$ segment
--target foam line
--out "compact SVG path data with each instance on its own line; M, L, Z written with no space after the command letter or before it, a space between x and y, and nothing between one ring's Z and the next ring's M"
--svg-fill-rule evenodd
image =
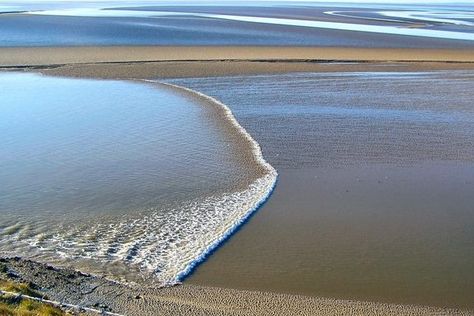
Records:
M234 224L225 231L206 247L199 256L192 261L182 270L177 274L177 281L182 281L193 272L198 265L203 262L228 239L241 228L260 207L268 200L275 188L278 176L277 171L265 160L260 146L244 128L239 123L228 106L214 98L189 88L169 83L159 82L161 84L179 90L187 92L216 105L223 109L226 117L229 121L242 135L251 144L253 154L256 160L267 172L267 174L255 182L260 184L263 190L261 190L262 194L258 202L248 209L244 211L240 218L235 218ZM150 82L157 82L150 80L144 80Z
M202 263L204 262L233 235L240 230L240 229L270 197L273 192L277 182L277 175L271 186L268 191L256 205L256 206L248 210L246 214L238 220L239 221L216 240L216 241L207 247L203 253L192 262L182 271L178 274L177 279L181 282L193 273L196 268Z

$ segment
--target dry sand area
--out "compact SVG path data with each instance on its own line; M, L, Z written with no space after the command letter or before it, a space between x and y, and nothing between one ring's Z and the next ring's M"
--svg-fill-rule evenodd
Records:
M218 47L80 47L46 48L0 48L0 69L33 71L51 75L122 79L187 77L314 71L415 71L461 69L474 69L474 54L468 50L360 49L330 48ZM404 305L352 301L284 294L205 287L184 284L169 288L150 288L145 285L127 285L65 269L54 268L43 264L17 258L13 259L0 259L1 268L0 277L13 279L17 281L30 282L51 298L62 302L103 309L126 315L474 315L473 311Z
M166 61L194 61L243 60L268 61L399 61L474 62L474 55L470 49L451 49L369 48L321 47L282 47L212 46L193 47L185 46L172 47L152 46L131 46L127 47L116 46L110 47L22 47L0 48L0 66L34 66L57 65L84 63L104 63Z
M7 70L28 70L39 71L46 74L73 77L86 77L116 79L172 78L262 74L297 72L383 71L418 71L464 69L474 69L474 54L468 49L372 49L350 48L280 47L154 47L140 46L138 47L58 47L0 48L0 68Z

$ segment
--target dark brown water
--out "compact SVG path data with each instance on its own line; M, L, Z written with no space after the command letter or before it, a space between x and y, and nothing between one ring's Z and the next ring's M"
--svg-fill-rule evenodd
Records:
M232 108L237 118L262 146L264 155L279 172L278 186L270 200L247 226L195 272L188 282L226 287L264 290L341 298L444 306L473 307L474 287L474 111L473 105L474 73L461 71L425 73L362 73L296 74L265 76L182 79L174 81L217 97Z

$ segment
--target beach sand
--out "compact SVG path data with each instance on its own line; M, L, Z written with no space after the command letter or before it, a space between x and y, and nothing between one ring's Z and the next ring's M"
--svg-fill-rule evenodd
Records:
M18 70L39 72L50 75L82 77L125 79L140 78L167 78L269 73L355 71L415 71L465 69L474 69L474 55L468 50L353 49L335 48L253 48L215 47L211 48L119 47L84 47L78 48L0 48L0 66L8 70ZM186 284L170 288L154 289L143 286L118 284L98 277L84 276L72 271L55 269L29 261L7 259L2 263L17 274L21 280L32 282L43 288L49 297L69 303L91 306L106 306L112 311L129 315L144 315L158 311L164 315L365 315L473 315L472 311L440 308L332 299L290 294L282 294Z
M287 47L205 46L198 47L180 46L135 46L127 47L123 46L104 47L22 47L0 48L0 66L46 66L85 63L147 62L152 61L272 61L350 61L356 62L387 61L421 61L426 62L430 61L451 62L474 62L474 56L471 49L456 48L450 49L374 48L320 47Z
M145 285L125 285L94 276L67 269L59 269L55 267L17 258L1 258L0 265L5 272L0 272L0 277L22 282L30 283L30 287L41 289L51 299L75 305L85 306L126 315L272 315L369 315L473 315L469 310L449 309L415 306L339 300L264 292L250 291L188 285L181 285L163 289L150 288Z

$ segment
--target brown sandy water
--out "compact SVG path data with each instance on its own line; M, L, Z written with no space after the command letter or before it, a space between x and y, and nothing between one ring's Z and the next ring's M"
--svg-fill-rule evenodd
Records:
M469 71L418 73L382 73L298 74L182 79L172 81L216 97L231 107L239 121L261 145L265 157L279 172L279 183L271 199L237 235L227 243L189 278L189 283L246 289L250 289L352 299L473 308L474 286L474 162L474 109L472 105L474 74Z
M212 257L189 279L189 283L244 289L253 289L338 298L444 306L472 307L473 280L472 271L472 198L474 173L472 166L434 164L430 166L416 166L409 168L388 167L384 166L330 170L322 168L309 169L279 170L279 181L277 189L265 206L240 232Z

